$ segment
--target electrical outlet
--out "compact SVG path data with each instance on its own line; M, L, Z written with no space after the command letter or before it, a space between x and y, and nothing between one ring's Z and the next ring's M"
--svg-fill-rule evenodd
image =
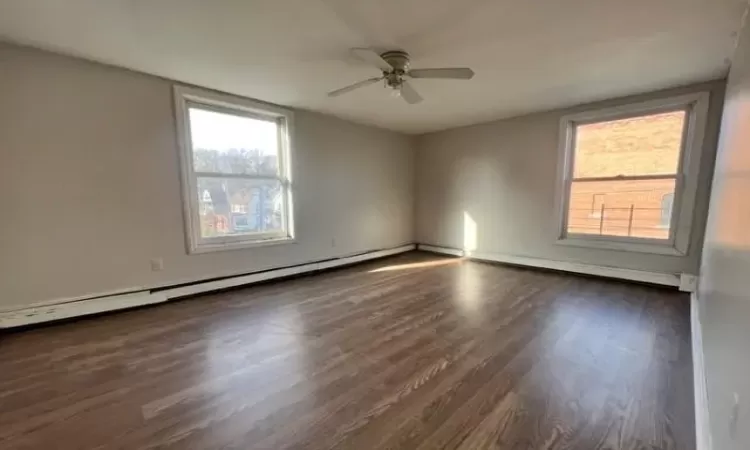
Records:
M161 271L164 269L164 265L163 260L162 258L152 258L150 262L152 272L153 271Z
M333 238L331 240L331 247L336 247L336 240L337 239Z

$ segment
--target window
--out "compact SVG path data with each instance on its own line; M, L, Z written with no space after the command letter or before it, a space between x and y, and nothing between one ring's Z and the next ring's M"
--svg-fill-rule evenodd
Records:
M182 155L183 194L190 252L198 252L236 248L291 241L293 237L292 220L290 162L290 130L292 115L285 109L187 87L174 87L178 128L180 134Z
M670 254L684 254L687 250L708 99L708 94L694 94L679 97L565 116L561 123L561 144L560 181L557 204L560 217L559 242L563 244Z

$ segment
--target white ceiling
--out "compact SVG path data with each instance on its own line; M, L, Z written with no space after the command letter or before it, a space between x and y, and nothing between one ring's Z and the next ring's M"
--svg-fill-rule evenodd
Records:
M13 41L280 104L318 111L407 133L418 133L717 78L725 76L747 0L209 0L0 0L0 37ZM377 84L332 100L324 93L379 73L348 56L348 48L406 49L412 56L412 67L469 66L477 73L472 81L414 80L414 85L427 100L418 105L407 105Z

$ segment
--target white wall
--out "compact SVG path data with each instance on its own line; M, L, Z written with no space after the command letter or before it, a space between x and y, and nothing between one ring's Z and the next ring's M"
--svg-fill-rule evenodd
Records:
M429 134L420 137L417 144L417 240L421 243L460 248L473 247L477 252L498 254L504 256L520 256L667 273L697 273L722 100L724 83L720 81L651 94L504 120ZM559 123L563 115L592 108L597 108L691 92L711 90L711 102L696 206L694 211L695 219L689 254L683 257L570 247L556 244L556 229L554 210L557 172Z
M699 294L711 428L714 450L750 449L750 25L745 24L736 52L728 81L702 264ZM740 409L734 434L730 425L735 393L740 395Z
M0 44L0 229L0 309L10 309L53 300L127 289L158 286L295 264L413 242L413 201L414 155L411 138L314 113L297 111L293 163L297 243L276 246L193 255L186 254L171 85L167 80L12 45ZM164 272L151 272L150 258L164 258Z

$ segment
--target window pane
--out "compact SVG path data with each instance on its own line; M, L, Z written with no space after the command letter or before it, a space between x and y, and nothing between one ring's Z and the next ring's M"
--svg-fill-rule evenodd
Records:
M198 177L198 200L201 236L204 238L279 232L283 232L283 211L284 199L283 188L280 182L276 180L249 180L245 179L212 177L208 178Z
M617 236L658 239L668 239L672 212L672 203L675 187L675 179L660 179L658 180L628 180L577 182L572 182L570 202L568 209L568 221L567 228L569 234L581 234Z
M683 128L686 115L685 110L611 121L580 125L576 127L574 166L574 178L581 178L668 174L677 174L682 141Z
M193 156L194 170L200 172L211 172L220 173L274 175L278 172L278 126L276 122L212 111L192 106L189 109L190 128Z

